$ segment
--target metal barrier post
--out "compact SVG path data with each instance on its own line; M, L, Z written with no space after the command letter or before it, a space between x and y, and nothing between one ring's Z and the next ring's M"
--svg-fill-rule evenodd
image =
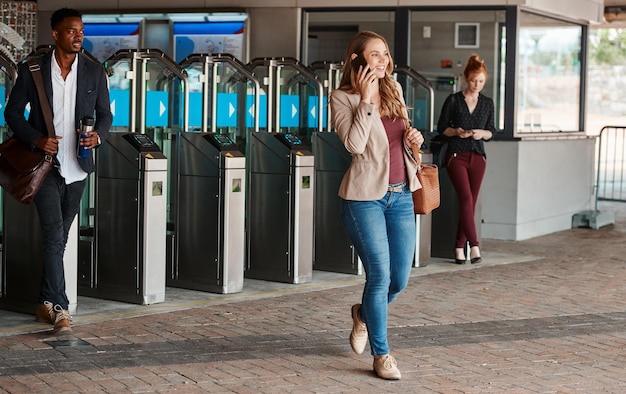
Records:
M572 227L588 227L593 229L597 229L606 225L615 224L615 216L613 212L603 212L598 210L598 200L625 201L623 192L625 163L624 144L624 139L626 135L626 127L620 126L607 126L603 127L597 140L597 145L596 154L597 158L596 167L597 170L594 188L594 205L593 209L580 212L574 215L572 219ZM619 184L618 196L615 195L615 184ZM607 189L610 189L610 198L608 195ZM604 186L601 193L601 184ZM609 148L613 148L611 153Z

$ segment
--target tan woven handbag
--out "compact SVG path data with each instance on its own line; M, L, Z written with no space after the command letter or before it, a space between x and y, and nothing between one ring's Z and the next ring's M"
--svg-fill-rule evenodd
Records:
M437 165L425 165L421 164L421 160L418 151L414 150L414 155L418 163L418 172L417 177L422 187L412 193L414 205L414 213L423 215L428 214L433 210L440 206L440 191L438 169Z

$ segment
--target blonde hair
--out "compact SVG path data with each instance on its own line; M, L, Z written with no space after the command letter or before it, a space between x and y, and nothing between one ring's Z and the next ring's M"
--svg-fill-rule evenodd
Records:
M385 72L385 77L379 79L379 91L381 102L379 112L382 116L387 116L393 119L401 119L408 123L405 106L396 87L396 81L391 77L394 67L393 59L389 53L389 47L387 41L380 35L371 31L361 31L352 38L348 46L342 70L342 78L340 82L339 89L352 93L357 93L357 73L352 66L352 54L361 55L367 43L372 40L377 39L382 40L386 47L389 59L389 63Z

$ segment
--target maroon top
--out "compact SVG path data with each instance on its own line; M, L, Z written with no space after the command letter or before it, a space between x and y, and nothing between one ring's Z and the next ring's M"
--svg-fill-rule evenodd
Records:
M404 145L403 140L405 125L401 119L392 120L386 116L381 117L388 138L389 144L390 163L389 180L389 184L398 184L406 181L406 174L404 158Z

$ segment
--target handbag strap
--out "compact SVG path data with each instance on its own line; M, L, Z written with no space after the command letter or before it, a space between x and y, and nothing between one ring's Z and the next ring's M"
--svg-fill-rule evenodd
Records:
M421 169L421 162L420 149L414 146L412 146L413 155L417 163L418 173Z
M418 173L421 169L421 163L420 148L413 145L411 147L413 155L417 163ZM406 130L408 130L411 126L412 128L412 122L409 120L407 120L406 125Z
M28 63L29 69L33 77L34 82L38 93L39 100L42 110L48 132L48 136L54 138L55 134L52 112L49 102L46 95L43 83L43 79L41 75L41 70L40 66L35 59L31 59Z

